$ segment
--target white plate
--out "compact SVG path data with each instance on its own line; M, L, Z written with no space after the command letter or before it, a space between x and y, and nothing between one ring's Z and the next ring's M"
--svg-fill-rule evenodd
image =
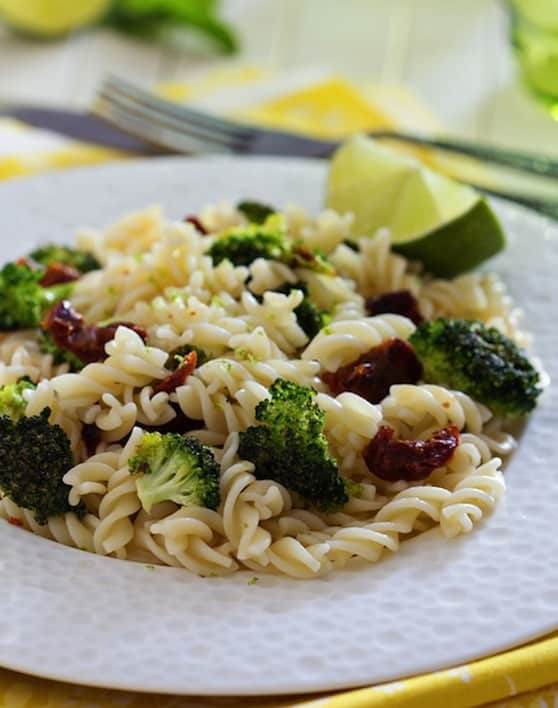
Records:
M468 536L448 541L435 530L403 544L400 552L376 565L310 581L262 576L257 585L247 585L249 575L241 573L229 578L199 579L180 569L157 568L95 556L36 537L6 523L0 523L0 664L14 669L73 682L138 690L198 694L267 694L325 690L383 681L458 664L523 642L558 627L558 559L556 445L558 420L556 388L551 387L531 420L506 473L508 494L488 522ZM76 171L14 182L0 187L1 247L5 258L19 256L39 241L68 241L80 225L103 225L126 211L159 201L172 217L179 218L217 200L250 197L281 205L295 201L314 211L321 207L324 167L304 161L220 159L204 160L167 159ZM526 312L526 325L536 336L537 351L554 381L558 379L556 289L558 266L558 230L544 220L518 208L500 205L498 209L511 240L507 252L492 263Z

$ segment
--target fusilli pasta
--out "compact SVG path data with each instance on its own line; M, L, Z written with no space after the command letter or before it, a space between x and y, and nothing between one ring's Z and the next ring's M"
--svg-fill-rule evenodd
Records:
M26 330L0 335L0 386L28 377L37 387L25 391L25 415L34 416L49 407L49 422L60 426L69 438L75 465L64 474L69 504L78 508L40 524L29 509L20 508L6 496L0 499L0 517L46 538L102 555L185 568L199 575L227 575L241 569L282 574L295 578L313 578L355 562L377 562L384 554L397 552L401 540L438 525L448 538L468 532L492 510L505 489L500 460L514 450L515 440L489 409L464 393L428 383L392 385L387 396L375 404L349 390L333 395L327 376L393 338L408 340L416 328L411 320L397 313L368 316L366 298L398 290L408 290L416 299L422 317L472 318L495 327L523 347L529 338L520 328L520 315L497 276L471 273L451 280L433 279L390 248L390 233L383 229L372 237L351 239L352 216L327 211L313 218L293 206L284 213L290 239L308 249L318 248L329 257L332 272L257 256L248 266L224 260L215 265L207 250L225 228L247 224L245 216L228 203L202 210L199 220L207 234L191 223L167 224L156 206L126 217L104 231L83 230L78 236L78 245L94 253L104 267L80 278L70 299L73 306L91 325L106 320L131 322L145 330L147 340L123 324L105 346L106 358L70 372L69 364L55 365L52 354L43 352L38 330ZM342 509L314 509L295 492L257 472L253 463L238 456L241 434L256 423L256 407L269 397L269 387L280 378L314 389L329 452L350 492ZM131 461L146 429L164 432L178 427L210 447L220 469L220 505L215 509L166 501L144 510ZM460 430L459 443L449 460L418 482L388 482L371 473L366 462L366 450L382 426L389 426L400 441L424 442L450 424ZM297 314L308 296L323 324L315 336L309 336ZM196 365L166 387L180 361L179 351L196 350ZM95 430L94 438L86 440L85 430Z

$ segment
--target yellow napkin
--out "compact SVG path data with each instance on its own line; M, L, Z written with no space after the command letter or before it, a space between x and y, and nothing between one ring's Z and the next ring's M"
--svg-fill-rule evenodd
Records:
M558 703L558 652L558 636L552 635L524 647L447 670L381 685L317 698L307 697L244 699L152 696L76 686L29 677L0 668L0 706L7 708L110 708L124 705L130 708L206 708L213 706L252 708L377 708L462 708L489 704L501 708L553 708ZM337 138L356 130L370 130L381 127L413 128L426 131L440 129L437 121L419 101L404 89L374 86L357 87L340 78L318 72L276 77L251 66L213 73L187 85L177 84L161 86L161 93L174 100L192 102L202 108L223 112L267 125L291 129L322 137ZM10 120L0 120L0 180L52 169L127 158L128 154L80 143L43 131L32 129ZM475 177L486 177L486 170L463 160L443 158L419 149L418 156L448 173L473 171Z
M12 119L0 118L0 180L28 175L46 170L81 165L95 164L126 157L125 153L93 145L75 142L50 132L30 128Z

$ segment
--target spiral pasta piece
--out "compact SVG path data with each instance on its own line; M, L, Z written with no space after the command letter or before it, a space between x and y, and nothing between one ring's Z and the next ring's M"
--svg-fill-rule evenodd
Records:
M77 234L76 241L78 247L84 250L93 252L99 261L103 264L107 263L113 255L130 255L147 250L161 238L164 225L163 213L159 206L154 206L126 215L110 226L102 232L90 229L81 229Z
M166 552L176 559L179 565L199 575L225 575L233 572L239 567L232 555L232 548L230 543L222 542L223 532L222 518L215 511L194 506L180 509L169 516L153 523L150 527L150 533L156 536L161 536Z
M418 276L410 271L409 262L401 256L392 252L390 234L387 229L381 229L372 237L358 239L358 253L344 244L340 244L331 257L332 261L339 272L356 283L358 291L365 296L370 296L398 290L408 290L415 294L420 290L420 280Z
M333 455L339 461L339 465L342 471L351 476L360 472L366 473L367 469L361 456L363 450L375 435L382 417L381 409L357 395L350 392L343 392L336 397L320 392L316 397L316 403L325 414L325 422L324 431Z
M69 368L68 364L55 365L52 354L41 352L36 331L24 330L2 336L0 340L0 386L16 382L20 379L26 377L36 382L56 376L67 372Z
M71 487L68 498L71 505L77 505L85 497L91 494L98 495L104 495L107 490L107 484L118 467L120 452L116 451L107 451L92 456L86 461L74 466L63 477L63 482Z
M104 394L109 393L115 396L121 395L126 386L142 387L157 379L162 379L169 373L164 367L169 354L153 347L146 346L140 336L126 327L118 327L114 339L107 343L106 350L108 357L103 363L92 363L84 367L81 372L64 374L51 380L50 383L56 395L66 408L78 408L90 405L100 400Z
M302 303L303 293L299 290L293 290L287 295L268 291L263 294L263 300L261 304L250 292L246 291L242 294L241 302L244 313L239 316L245 321L251 330L260 327L276 345L279 349L289 355L293 354L308 342L308 337L299 325L294 310Z
M444 504L440 520L441 529L446 536L452 537L462 533L468 533L488 512L492 511L498 500L505 493L505 483L500 469L501 461L498 457L493 459L479 467L471 474L457 484L451 495Z
M286 265L282 263L261 258L256 258L249 267L250 280L249 281L249 287L251 292L257 295L261 295L266 291L272 291L286 283L296 283L297 279L295 273Z
M302 353L302 360L317 360L326 371L333 371L359 358L362 354L386 340L393 337L407 339L411 335L415 328L414 324L408 319L399 315L382 315L356 320L344 320L336 321L320 331Z
M291 206L284 211L289 230L295 239L301 239L309 248L316 248L327 254L331 253L339 243L351 238L351 227L354 221L353 215L349 213L340 214L330 209L324 210L313 218L301 209Z
M95 552L102 555L109 554L114 554L119 558L126 558L125 546L132 540L134 533L133 525L130 518L134 514L140 509L141 503L137 496L136 483L130 474L127 466L113 473L108 483L107 491L100 502L98 512L100 521L95 531L94 538Z
M425 384L416 386L405 384L391 386L390 395L381 402L382 413L386 423L405 436L417 438L422 433L423 437L428 437L434 429L439 429L450 424L456 425L460 431L464 429L476 435L482 432L483 426L492 416L486 407L474 401L464 393L450 390L440 386Z
M164 502L153 506L149 513L142 509L137 514L134 521L134 536L127 549L127 557L132 560L149 563L180 567L180 562L166 550L163 537L151 534L151 526L158 521L174 513L178 506L171 502Z
M88 513L81 518L73 512L50 517L46 524L39 524L30 510L20 507L8 498L4 497L0 501L0 517L6 519L11 523L15 522L35 534L62 544L95 553L94 536L95 530L99 522L97 517Z

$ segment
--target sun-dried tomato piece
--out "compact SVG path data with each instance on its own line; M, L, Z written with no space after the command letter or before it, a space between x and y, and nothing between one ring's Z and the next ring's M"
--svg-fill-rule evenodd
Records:
M384 293L380 295L366 298L365 304L368 314L375 315L390 313L398 314L407 317L416 324L420 324L424 319L419 310L418 302L412 293L407 290L401 290Z
M9 516L7 520L11 524L18 527L23 527L24 525L22 520L16 517L10 516Z
M154 386L153 393L164 392L171 393L175 391L177 387L182 386L185 382L189 375L193 372L197 365L197 353L194 351L190 351L184 358L184 362L171 374Z
M49 332L58 347L69 350L79 358L85 364L106 359L105 348L106 343L112 340L119 326L124 326L134 331L145 341L147 334L144 328L129 322L115 322L105 326L98 326L85 324L81 315L73 309L69 301L62 301L53 308L46 316L41 325L43 329Z
M71 266L55 262L50 264L47 268L39 281L40 286L47 287L63 283L72 282L77 280L81 277L81 273L76 269Z
M20 257L15 261L16 265L21 266L26 266L32 270L37 270L39 266L36 262L24 256Z
M192 224L196 229L200 233L205 236L208 232L198 217L193 215L191 215L184 218L184 222Z
M358 395L373 403L377 403L387 396L391 385L409 383L413 384L418 381L422 373L422 367L411 346L407 341L395 338L391 338L366 352L358 359L340 368L335 372L327 372L323 374L323 379L335 395L345 391L349 391Z
M448 463L459 443L460 437L458 428L454 425L450 425L438 431L428 440L393 440L394 430L388 426L381 426L363 453L364 459L369 470L380 479L393 482L398 481L416 482L426 479L435 469Z

